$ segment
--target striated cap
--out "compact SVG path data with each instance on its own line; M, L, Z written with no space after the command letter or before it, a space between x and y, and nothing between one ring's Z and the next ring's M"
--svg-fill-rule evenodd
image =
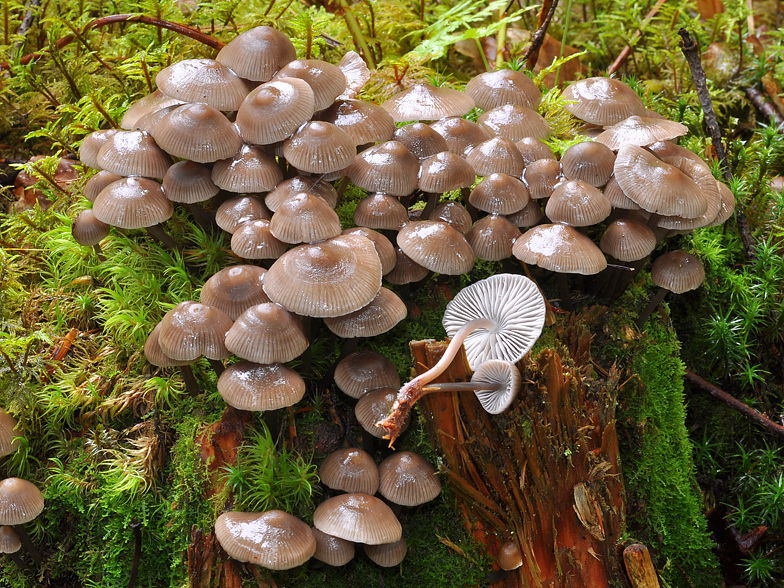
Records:
M173 213L173 204L165 197L160 184L150 179L135 177L129 177L112 183L101 191L93 203L93 215L99 220L109 225L125 229L135 229L149 227L160 223L170 218Z
M102 169L97 161L97 156L100 149L111 137L119 132L117 129L110 129L95 131L86 136L82 141L79 150L79 158L83 165L95 169Z
M476 175L472 167L462 158L448 151L443 151L422 161L419 176L419 189L424 192L440 194L465 187L470 187L476 179Z
M371 455L361 449L355 448L342 448L328 455L319 466L319 476L322 482L330 489L339 490L350 493L361 492L372 496L378 491L379 481L379 470Z
M509 361L491 359L481 363L477 368L471 379L471 383L479 383L490 384L500 388L489 390L476 390L475 394L480 403L489 414L501 414L511 405L519 392L522 381L521 375L515 364Z
M472 98L463 92L443 87L435 87L428 84L416 84L416 85L395 95L381 105L389 112L395 122L423 121L421 120L433 121L448 117L461 117L469 112L475 106Z
M15 438L21 437L21 433L17 426L18 424L16 419L8 413L0 409L0 457L11 454L19 448L21 441Z
M160 348L159 337L161 326L160 321L150 334L145 342L144 351L145 356L150 364L160 367L171 367L191 364L193 360L175 360L166 355Z
M704 268L697 257L683 251L677 250L665 254L657 258L654 262L651 269L651 278L654 284L674 293L679 294L698 288L704 282Z
M491 137L487 130L477 123L458 117L451 117L439 120L430 124L430 127L444 137L449 151L459 156L463 157L468 148L490 139Z
M341 338L373 337L389 331L407 316L406 306L398 296L390 290L382 287L376 297L366 306L358 310L343 316L324 319L325 325L334 333Z
M612 174L616 155L608 147L597 142L583 142L571 146L564 152L561 162L564 176L568 179L582 181L596 187L604 186Z
M279 207L293 196L305 192L319 197L326 201L330 208L335 209L338 200L338 196L334 187L330 184L315 177L302 176L297 176L283 181L276 185L274 190L269 193L265 198L265 204L270 211L276 212Z
M355 547L353 542L326 534L313 526L311 529L316 540L316 551L312 557L334 567L343 566L354 558L355 552Z
M217 384L218 392L229 405L241 410L254 411L276 410L294 405L304 397L306 387L304 380L293 370L280 363L265 365L245 361L241 361L230 366L220 374Z
M656 237L652 230L647 225L631 219L618 219L608 226L600 241L600 247L602 251L621 261L628 262L640 260L650 255L656 246Z
M218 208L215 216L216 222L220 228L231 234L232 234L242 225L253 220L270 220L270 215L263 202L257 196L238 196L227 199Z
M337 214L323 198L303 192L293 196L280 206L273 215L270 224L270 229L274 237L283 242L293 244L305 242L312 243L340 235L341 231L340 219Z
M377 193L363 198L356 206L353 216L354 223L359 226L373 229L390 230L396 231L401 229L408 221L407 209L402 205L398 199L387 194Z
M162 187L167 198L173 202L191 204L206 201L219 193L220 189L212 180L212 171L206 165L190 161L180 161L170 167L163 178Z
M421 161L448 149L447 143L443 137L429 126L422 123L412 123L397 129L393 134L392 139L401 143L416 157Z
M350 397L358 399L370 390L381 388L389 388L396 389L400 387L400 379L394 364L387 358L378 352L366 350L352 353L339 362L335 369L334 379L337 386Z
M688 128L683 124L661 118L652 118L645 116L630 116L630 117L610 127L596 137L595 142L606 145L610 149L615 151L624 145L646 146L657 142L676 138L688 133Z
M707 226L717 226L722 224L730 218L734 212L735 208L735 197L730 188L720 181L716 181L721 199L721 208L716 218Z
M272 302L265 302L250 307L241 314L226 335L226 348L238 357L261 364L270 364L276 362L289 362L303 353L307 348L309 343L300 318L280 305Z
M489 175L476 186L469 196L469 203L478 209L491 213L505 215L514 213L525 207L529 200L529 192L523 182L516 178L502 173L494 173Z
M382 461L379 467L379 491L386 499L395 504L406 506L416 506L433 500L440 494L441 484L436 474L435 469L429 462L419 455L409 451L403 451L394 453Z
M180 303L167 313L162 320L158 339L161 350L172 359L186 361L194 361L202 355L210 359L220 360L228 358L230 354L225 345L225 337L232 325L232 321L226 314L214 307L191 301L186 301Z
M430 270L416 263L398 247L395 249L396 259L395 268L383 277L391 284L401 285L419 281L428 276Z
M111 183L123 179L123 176L122 176L103 170L92 176L85 184L83 194L86 200L93 202L100 192Z
M201 290L200 301L205 304L215 307L224 312L234 321L247 309L258 304L269 302L269 299L263 291L264 276L267 270L258 266L248 265L238 265L225 268L217 272L207 280Z
M244 32L239 35L220 50L215 59L230 68L238 75L245 79L260 82L266 82L271 79L277 70L296 59L296 50L289 38L283 33L273 28L266 26L259 26Z
M390 543L386 543L378 545L364 545L364 550L369 559L381 567L394 567L401 563L407 554L407 544L406 539L402 538L397 541Z
M470 230L472 223L471 215L465 207L459 203L454 201L447 201L440 204L436 207L428 220L432 220L445 222L460 232L464 234Z
M556 159L549 145L538 139L531 137L526 137L516 142L516 145L522 156L526 166L541 159Z
M372 143L382 142L391 139L395 129L394 121L386 110L375 104L361 100L347 99L337 101L317 115L315 119L334 124L346 132L353 140L356 146Z
M217 161L212 168L212 180L217 187L234 193L247 193L266 192L274 189L277 184L283 180L283 173L273 157L263 152L259 147L244 144L233 157Z
M607 262L601 250L587 237L583 235L576 229L567 225L557 223L536 226L520 236L516 241L513 248L513 255L522 261L531 265L536 265L548 270L563 273L576 273L586 275L596 274L605 269Z
M42 493L33 483L19 478L11 477L0 481L0 525L22 525L36 518L42 511L44 507L44 499Z
M527 185L529 190L529 194L532 199L541 199L550 197L561 178L561 168L558 161L547 159L543 159L534 162L526 167L523 178Z
M12 526L8 525L0 526L0 553L6 553L10 554L18 552L22 546L20 538Z
M466 239L471 246L477 258L487 261L499 261L511 257L513 243L521 233L517 227L504 217L496 214L491 214L478 220L466 234Z
M344 131L333 124L319 121L310 121L301 126L290 138L284 141L283 153L288 163L303 172L320 174L342 170L351 164L356 154L356 147L350 136Z
M309 526L292 515L278 510L259 513L227 512L220 515L215 524L215 535L221 546L229 556L238 561L253 563L272 570L285 570L294 568L304 563L314 555L316 548L316 541Z
M237 129L220 111L205 104L184 104L171 111L154 126L152 133L160 147L173 156L202 163L209 163L234 156L242 145L242 139Z
M495 137L474 146L466 155L466 160L479 176L487 176L493 173L503 173L508 175L520 177L523 173L524 165L522 156L512 140L501 137Z
M478 75L468 82L465 92L474 99L476 106L483 110L487 111L503 105L510 104L532 109L538 108L541 98L541 93L532 79L521 72L509 69L502 69L491 72L486 72Z
M364 227L355 227L342 231L342 234L356 234L368 238L373 244L379 257L382 269L382 275L386 275L395 267L396 259L395 250L390 240L382 234L372 229Z
M100 167L105 170L121 176L133 175L159 179L163 178L172 163L171 157L159 147L149 133L142 131L119 131L111 136L100 148L97 155L97 162Z
M311 59L307 60L293 60L280 69L275 77L276 81L292 78L302 79L310 85L313 91L315 100L315 111L320 111L330 106L346 89L347 81L345 76L338 66L319 60Z
M507 216L507 219L519 228L530 227L539 223L543 217L539 203L535 200L531 199L528 203L522 210Z
M574 226L588 226L599 223L610 215L612 207L609 201L602 192L590 184L576 180L569 180L558 185L553 192L545 207L545 213L552 222L559 222Z
M249 88L243 79L226 66L216 60L208 59L186 59L174 63L163 69L156 75L156 83L159 89L168 96L184 102L195 103L203 103L221 111L236 111L249 92Z
M362 493L353 493L336 496L325 501L318 506L313 515L314 526L325 533L351 541L374 545L396 541L402 537L402 527L392 511L382 500Z
M390 388L379 388L367 392L360 397L355 407L355 417L364 430L377 438L383 438L387 433L386 429L376 426L376 423L384 419L391 413L397 398L397 390ZM401 429L401 434L408 426L410 421L408 415Z
M697 184L707 201L707 208L704 214L696 218L668 217L662 217L657 221L657 226L673 230L686 231L708 226L717 218L722 208L722 198L715 179L709 168L689 158L677 156L664 157L665 162L676 167Z
M575 101L577 104L568 104L565 108L575 116L580 119L590 123L602 126L609 126L620 122L631 116L644 116L646 112L645 106L637 94L626 84L616 79L597 77L576 81L565 89L562 95L566 100Z
M487 129L491 135L504 137L515 142L527 137L539 139L546 139L549 135L549 125L543 117L531 109L510 104L506 104L485 112L478 119L478 123Z
M315 109L315 101L312 89L305 81L295 78L288 78L283 80L277 80L263 84L251 91L240 106L236 118L237 125L244 140L257 145L269 145L287 138L312 117Z
M640 206L626 196L614 176L612 176L604 187L603 192L614 208L626 210L641 210Z
M160 89L155 91L143 97L130 106L123 116L120 125L122 129L129 130L134 130L140 127L137 126L138 121L147 115L168 107L182 104L183 102L166 95Z
M111 226L97 219L94 214L92 209L86 209L79 213L74 219L72 225L72 235L74 239L79 245L86 246L93 246L99 244L105 237L109 235Z
M275 238L270 229L270 221L262 219L248 221L239 226L232 235L231 242L231 250L238 256L244 259L277 259L287 251L287 244Z
M297 246L280 257L266 274L264 288L270 299L281 304L290 311L305 316L325 318L345 315L369 304L381 288L381 264L372 242L358 235L342 235L316 244Z
M398 244L402 251L418 264L436 273L450 275L460 275L468 272L474 267L474 256L473 251L463 235L448 224L438 221L425 221L410 222L402 228L398 235Z
M407 196L415 190L418 182L419 163L416 157L402 144L396 141L387 141L370 148L358 154L344 172L355 185L371 192L381 192L394 196Z

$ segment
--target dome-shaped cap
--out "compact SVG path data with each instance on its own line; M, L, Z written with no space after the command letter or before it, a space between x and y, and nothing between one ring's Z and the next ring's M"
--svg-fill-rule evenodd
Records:
M341 391L353 398L358 399L370 390L381 388L389 388L396 389L400 387L400 379L394 364L387 358L378 352L366 350L352 353L339 362L335 368L334 381Z
M330 208L334 209L337 203L338 197L336 190L332 185L315 177L301 176L297 176L280 182L265 198L265 204L270 211L275 212L284 203L292 197L300 193L305 192L319 197L325 200Z
M590 184L577 180L569 180L558 185L554 190L545 207L545 213L552 222L561 222L573 226L588 226L599 223L610 215L612 207L609 201L602 192Z
M651 278L654 284L674 293L679 294L698 288L704 281L704 269L698 257L676 249L657 258L654 262L651 269Z
M665 163L644 148L626 144L619 150L615 165L615 177L624 193L646 211L666 216L680 216L686 218L696 218L706 213L708 205L707 199L695 182L674 166Z
M608 199L613 207L616 208L626 210L641 210L640 206L626 196L614 176L612 176L604 186L603 193Z
M326 534L313 526L311 529L316 540L316 549L313 558L335 567L343 566L354 558L355 552L355 547L353 542Z
M431 128L444 137L449 151L459 156L463 157L467 149L491 138L490 133L480 125L472 121L457 117L451 117L439 120L430 124Z
M240 410L255 411L274 410L291 406L300 401L304 396L306 387L303 379L293 370L280 363L265 365L242 361L230 366L220 374L217 384L218 391L226 403Z
M705 213L699 217L687 219L680 217L662 217L657 221L657 226L673 230L687 231L711 225L718 216L722 208L722 198L715 179L709 168L691 159L678 156L664 157L665 162L676 167L694 181L698 186L707 200L707 208Z
M161 349L165 354L173 359L191 361L195 360L202 355L210 359L220 360L228 358L230 354L225 345L225 337L232 325L231 319L224 313L216 308L203 304L191 301L180 302L162 318L159 336L159 342Z
M498 564L501 569L508 571L516 569L522 565L523 559L521 550L518 544L513 541L506 541L501 547L497 559Z
M364 307L373 300L381 286L381 265L372 242L358 235L341 235L317 244L299 246L287 252L274 263L266 275L264 289L270 299L281 304L289 310L300 315L325 318L344 315Z
M263 290L264 275L267 269L252 265L238 265L225 268L217 272L207 280L201 290L200 301L205 304L215 307L224 312L234 321L246 310L250 307L270 301Z
M516 142L516 145L522 156L526 166L541 159L556 159L549 145L540 140L533 137L526 137Z
M218 207L215 217L219 227L232 235L240 226L250 221L257 220L270 220L270 215L261 199L253 195L247 196L235 196L226 200Z
M730 188L720 181L716 181L721 200L721 208L716 218L707 226L717 226L722 224L730 218L734 212L735 208L735 197Z
M473 190L469 197L469 203L478 209L491 213L505 215L514 213L525 207L529 200L529 192L523 182L512 176L501 173L493 173L484 178Z
M588 141L570 146L564 153L561 162L564 176L571 180L579 180L596 187L605 185L612 174L615 160L615 155L610 149L601 143Z
M396 259L395 268L383 277L391 284L401 285L419 281L427 277L431 271L415 262L398 247L395 249Z
M462 158L448 151L444 151L423 160L421 164L419 179L419 187L423 192L440 194L465 187L470 187L476 179L476 175L472 167Z
M112 183L101 191L93 204L93 214L99 220L112 226L127 229L135 229L149 227L160 223L170 218L173 213L173 204L165 197L160 184L150 179L135 177L129 177Z
M466 160L479 176L486 176L496 173L503 173L508 175L520 177L523 172L524 166L522 156L512 140L501 137L495 137L476 145L466 154Z
M215 524L215 535L221 546L229 556L238 561L253 563L272 570L285 570L294 568L304 563L314 555L316 548L316 541L308 525L291 515L279 510L273 510L261 513L227 512L220 515Z
M191 103L203 103L221 111L236 111L250 90L244 80L230 69L218 61L210 59L186 59L171 64L159 72L156 77L156 83L159 89L167 95L178 100Z
M162 187L166 196L169 201L190 204L206 201L219 193L220 189L212 180L212 171L206 165L190 161L180 161L169 167L163 179Z
M83 165L95 169L102 169L97 161L97 156L100 149L113 135L120 131L116 129L110 129L95 131L86 136L82 141L79 150L79 158Z
M539 223L543 217L538 201L532 199L528 203L521 211L507 216L507 220L519 228L530 227Z
M589 123L604 126L613 125L631 116L644 116L646 109L641 99L628 85L616 79L596 77L574 82L563 91L563 98L577 103L568 104L564 107L576 117Z
M373 244L381 262L382 271L382 275L389 273L395 266L396 260L395 249L390 240L381 233L369 228L363 227L355 227L342 231L342 234L356 234L368 238Z
M422 121L422 120L433 121L443 118L456 116L461 117L469 112L475 106L472 98L463 92L443 87L435 87L428 84L416 84L416 85L395 95L381 105L389 112L395 122Z
M348 134L333 124L319 121L310 121L301 126L291 137L284 142L283 153L287 161L297 169L304 172L321 174L341 170L347 167L353 160L356 154L356 146Z
M520 390L522 379L519 371L515 365L509 361L490 359L479 364L471 379L471 383L482 383L500 386L500 389L486 390L476 390L475 394L480 403L489 414L499 414L505 411L512 403Z
M205 104L185 104L175 108L159 121L151 131L160 147L173 156L202 163L208 163L231 157L242 147L242 140L237 129L220 111Z
M402 144L396 141L387 141L370 148L358 154L345 172L355 185L371 192L381 192L394 196L406 196L412 193L416 188L418 180L419 163L416 157Z
M379 486L379 492L392 503L408 506L416 506L433 500L440 494L441 484L436 474L435 469L429 462L419 455L409 451L402 451L394 453L382 461L378 468L380 477Z
M157 124L170 113L180 106L187 104L180 101L177 101L173 104L152 112L150 112L139 118L135 126L134 130L143 131L148 132L154 139L154 131Z
M137 129L137 122L143 117L149 114L174 105L179 105L184 102L166 95L160 89L155 91L143 97L130 106L123 116L120 125L122 129L129 130L133 130Z
M376 426L376 423L384 419L391 413L397 398L397 390L390 388L380 388L378 389L370 390L359 398L354 410L357 420L364 430L377 438L383 438L387 433L386 429ZM401 429L401 433L409 426L409 421L408 414Z
M147 361L153 365L160 367L170 367L188 365L196 360L174 360L164 353L160 347L159 341L159 337L161 326L161 321L155 327L148 337L145 343L144 352Z
M21 443L17 438L21 436L20 432L17 428L18 424L16 419L8 413L0 409L0 457L10 454L17 450Z
M436 207L431 215L429 220L440 221L445 222L460 232L464 234L470 230L473 222L470 214L466 208L458 202L452 201L447 201L440 204Z
M509 69L501 69L491 72L486 72L476 76L466 84L466 93L474 99L476 106L486 111L507 104L511 104L531 109L536 109L541 99L541 93L532 79L521 72Z
M18 552L22 546L20 538L12 526L8 525L0 526L0 553L5 553L10 554Z
M406 539L402 538L395 542L376 545L364 545L364 550L366 554L373 562L382 567L394 567L401 563L407 554L407 544Z
M358 95L365 85L370 79L371 73L367 65L360 55L355 51L348 51L342 58L338 65L345 76L347 81L347 88L339 98L344 100L353 99Z
M529 190L529 194L532 199L538 199L549 198L561 178L561 169L558 161L547 159L542 159L534 162L526 167L523 176Z
M283 242L294 244L303 242L312 243L341 235L341 223L337 214L323 198L304 192L292 197L279 207L272 217L269 227L274 237Z
M513 247L513 255L522 261L531 265L536 265L548 270L563 273L577 273L585 275L595 274L605 269L607 262L601 250L587 237L583 235L576 229L567 225L557 223L535 226L518 238Z
M277 259L287 251L287 244L274 237L270 229L270 221L262 219L246 221L233 232L231 240L231 251L243 259Z
M296 58L296 50L289 38L283 33L273 28L266 26L259 26L244 32L239 35L220 50L215 59L230 68L238 75L245 79L260 82L265 82L271 79L277 70Z
M99 193L106 187L113 182L123 179L123 176L115 174L105 170L103 170L92 176L85 184L83 194L87 201L94 202Z
M468 272L474 267L474 256L473 251L463 235L448 224L438 221L417 221L408 223L398 234L398 244L404 253L421 266L440 274L453 275L460 275Z
M328 107L345 91L347 82L345 76L338 66L320 60L311 59L307 60L293 60L286 65L275 75L275 80L282 80L290 78L300 78L309 84L313 90L315 101L315 111L320 111Z
M447 144L444 138L429 126L422 123L412 123L399 128L393 134L392 139L401 143L416 157L421 161L438 153L449 150Z
M355 448L342 448L328 455L319 466L319 476L322 482L330 489L339 490L350 493L359 492L373 496L377 492L379 484L379 470L371 455L361 449Z
M36 518L42 511L44 507L44 498L39 489L32 483L19 478L12 477L0 481L0 525L22 525Z
M549 134L549 126L545 119L536 112L528 108L507 104L487 111L478 118L478 123L484 127L494 136L500 136L516 142L526 137L531 137L539 139L546 139Z
M334 124L346 132L353 140L356 146L390 140L395 130L395 124L388 112L376 104L360 100L349 99L336 101L328 108L317 115L316 119Z
M666 157L670 157L675 156L687 158L701 165L710 170L710 165L700 156L688 149L675 144L669 141L660 141L649 145L645 147L662 160Z
M240 315L226 335L226 346L228 350L243 359L263 364L278 362L289 362L303 353L309 344L300 318L280 305L272 302L264 302L249 308Z
M373 337L389 331L407 316L406 306L398 296L390 290L382 287L376 297L366 306L358 310L343 316L324 319L325 325L334 333L341 338Z
M109 235L111 226L97 219L94 214L92 209L86 209L79 213L72 222L72 235L75 241L83 246L93 246L99 244L105 237Z
M362 493L353 493L336 496L325 501L318 506L313 515L314 526L325 533L351 541L374 545L396 541L402 537L402 527L392 511L382 500Z
M288 78L281 80L277 80L263 84L251 91L240 106L237 113L236 122L243 139L251 144L268 145L287 138L312 117L315 109L315 101L312 89L305 81L295 78Z
M514 242L521 234L518 228L503 216L492 214L478 220L465 235L466 239L471 246L477 258L487 261L499 261L511 257Z
M600 241L600 247L602 251L621 261L628 262L640 260L650 255L656 246L656 237L652 230L647 225L631 219L618 219L608 226Z
M103 169L121 176L135 175L151 178L163 178L172 163L171 157L159 147L149 133L142 131L119 131L111 136L98 151L97 158L98 165Z
M212 181L220 188L231 192L244 193L266 192L274 189L277 184L283 180L283 174L275 159L255 146L244 144L233 157L221 160L215 163L212 170Z
M463 289L448 303L442 322L448 336L453 337L468 321L478 318L488 318L494 320L498 326L491 330L479 329L469 334L464 343L469 364L474 369L488 359L502 359L513 362L519 361L531 348L541 333L545 318L545 302L536 284L524 276L508 274L497 274Z
M364 198L357 204L353 216L353 220L358 226L376 229L398 231L408 222L408 215L407 210L398 199L387 194L375 193Z
M646 146L657 142L676 138L688 133L688 128L683 124L665 119L651 118L644 116L630 116L630 117L610 127L596 137L595 142L606 145L610 150L617 150L622 146L627 144L639 146Z

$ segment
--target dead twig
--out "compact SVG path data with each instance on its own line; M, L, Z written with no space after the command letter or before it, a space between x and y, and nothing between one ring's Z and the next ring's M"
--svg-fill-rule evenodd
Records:
M745 91L750 101L759 112L768 119L773 121L776 126L784 125L784 118L760 91L753 87L747 87Z
M722 390L687 369L685 375L686 379L706 391L726 404L769 430L783 437L784 437L784 427L775 423L759 412Z
M546 33L550 23L553 17L558 4L558 0L545 0L539 14L539 27L533 36L531 44L522 57L526 62L526 66L529 71L533 71L538 60L539 55L539 51L545 39Z

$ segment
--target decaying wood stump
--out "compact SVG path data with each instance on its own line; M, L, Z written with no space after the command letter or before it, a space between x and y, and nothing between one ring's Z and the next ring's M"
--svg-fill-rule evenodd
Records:
M620 373L613 368L605 380L591 379L590 333L578 327L564 328L559 349L546 349L533 358L519 363L524 387L508 412L494 417L483 410L473 394L441 393L427 395L421 402L431 437L444 454L448 479L459 496L468 529L494 556L507 538L519 542L524 564L496 585L508 587L605 587L612 582L627 585L616 544L622 529L624 508L615 425L615 403ZM417 374L437 363L448 343L429 341L411 342ZM472 375L463 352L438 381L466 381Z

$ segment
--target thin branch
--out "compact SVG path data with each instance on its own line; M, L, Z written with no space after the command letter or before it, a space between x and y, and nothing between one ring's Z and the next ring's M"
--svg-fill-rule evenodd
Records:
M784 427L775 423L759 412L733 397L733 396L711 384L699 376L686 369L685 375L686 379L706 391L726 404L764 427L780 436L784 437Z
M558 0L545 0L539 15L539 28L534 34L531 44L523 56L523 59L526 60L526 66L529 71L533 71L538 60L539 55L539 51L545 39L548 27L553 17L558 4Z
M650 21L658 12L667 0L658 0L652 9L648 13L641 23L640 28L636 31L630 44L625 46L613 63L610 66L607 71L607 75L610 76L617 72L624 63L630 54L632 49L631 44L635 44L638 39L642 37L642 29L646 27Z
M773 121L776 126L784 125L784 117L778 111L759 90L753 87L747 87L745 91L750 101L760 112L764 116L768 119Z
M701 64L700 48L685 28L680 28L678 33L681 37L681 49L689 65L693 82L703 109L708 130L721 165L725 181L728 185L732 180L732 174L723 144L721 132L713 107L704 71ZM747 219L741 207L737 207L735 212L738 229L748 257L755 258L755 245Z

